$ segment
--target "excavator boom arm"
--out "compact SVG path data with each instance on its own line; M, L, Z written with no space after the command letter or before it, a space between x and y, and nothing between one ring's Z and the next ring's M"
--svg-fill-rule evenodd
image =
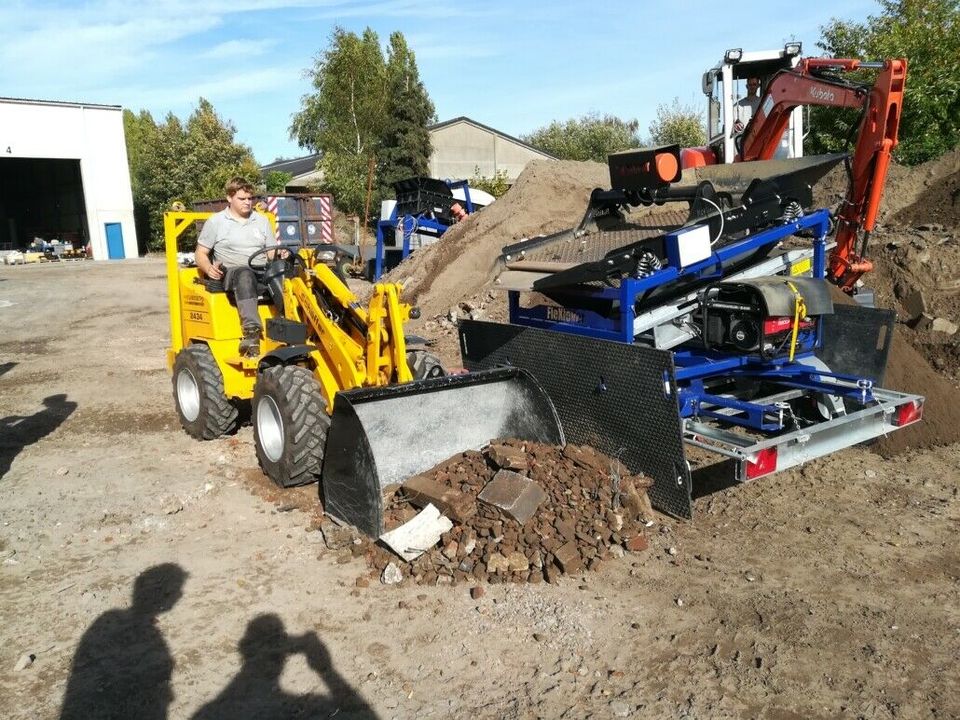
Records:
M892 151L896 148L907 67L906 59L892 59L877 64L848 59L811 58L802 60L795 69L778 73L770 83L743 137L741 160L765 160L773 157L793 109L801 105L813 105L859 109L863 111L855 148L851 161L851 181L847 196L837 215L838 228L835 247L831 256L828 273L831 279L847 292L852 292L858 278L873 267L864 257L867 240L874 227ZM851 71L879 67L876 80L870 89L822 76L823 70Z

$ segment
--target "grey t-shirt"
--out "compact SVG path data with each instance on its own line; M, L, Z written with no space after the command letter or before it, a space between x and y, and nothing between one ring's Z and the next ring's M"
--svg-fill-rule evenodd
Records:
M229 213L229 208L216 213L205 221L198 240L198 245L212 249L212 261L221 263L225 268L247 266L249 257L253 252L270 244L274 238L270 224L266 217L254 211L246 220L239 220Z

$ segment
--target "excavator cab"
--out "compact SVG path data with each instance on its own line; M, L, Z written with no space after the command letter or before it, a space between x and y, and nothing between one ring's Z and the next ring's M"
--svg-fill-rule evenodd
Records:
M770 79L779 71L794 68L800 61L802 47L800 42L789 42L781 50L755 51L745 51L739 48L727 50L722 60L703 74L702 90L707 99L707 132L708 144L716 158L722 163L733 163L740 152L737 143L743 128L737 129L736 118L737 103L746 96L745 83L751 78L761 79L761 95ZM787 131L784 135L777 159L803 157L804 118L802 108L797 108L792 114Z

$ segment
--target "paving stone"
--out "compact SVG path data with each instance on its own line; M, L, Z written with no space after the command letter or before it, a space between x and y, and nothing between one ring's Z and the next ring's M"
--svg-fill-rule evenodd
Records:
M501 469L479 494L478 499L499 508L507 515L521 524L526 523L535 513L540 504L547 499L546 493L532 480L513 471Z

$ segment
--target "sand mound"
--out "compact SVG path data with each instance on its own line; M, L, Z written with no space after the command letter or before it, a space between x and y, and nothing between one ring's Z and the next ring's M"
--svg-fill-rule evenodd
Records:
M606 165L589 162L535 160L530 163L507 193L490 206L472 215L446 232L437 243L417 252L408 260L385 276L385 280L404 283L403 299L418 304L425 318L443 314L461 301L471 298L494 279L501 248L523 238L560 231L577 224L585 212L590 193L595 187L609 187L609 174Z
M912 169L910 176L913 185L907 185L907 189L915 191L916 199L893 216L892 222L909 225L934 223L949 226L960 226L960 147L952 152L941 157ZM891 189L888 185L886 193L891 194ZM899 188L893 188L895 194Z

